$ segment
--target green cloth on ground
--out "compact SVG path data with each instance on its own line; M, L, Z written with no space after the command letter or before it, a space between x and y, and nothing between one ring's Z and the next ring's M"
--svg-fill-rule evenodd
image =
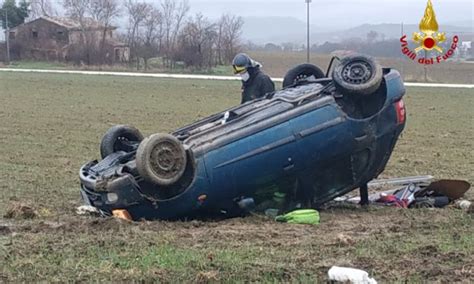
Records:
M285 215L277 216L275 220L278 222L284 222L292 224L303 224L316 225L320 223L320 216L318 211L313 209L302 209L300 210L296 210L286 214Z

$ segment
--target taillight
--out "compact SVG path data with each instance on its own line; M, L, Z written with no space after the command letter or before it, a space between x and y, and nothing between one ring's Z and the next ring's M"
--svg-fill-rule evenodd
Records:
M406 112L405 105L403 100L401 100L395 103L395 108L397 116L397 124L399 125L405 123L406 119Z

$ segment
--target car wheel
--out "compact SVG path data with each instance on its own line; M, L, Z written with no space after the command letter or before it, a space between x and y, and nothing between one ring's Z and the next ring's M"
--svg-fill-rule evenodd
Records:
M370 57L359 55L354 55L343 58L333 72L333 79L337 89L345 94L358 95L368 95L374 93L381 85L383 78L383 72L382 68L375 60Z
M101 157L104 158L115 152L119 151L130 152L134 150L135 148L133 144L137 144L143 140L143 136L138 129L130 126L124 125L117 125L112 127L106 132L101 141L100 148Z
M140 175L147 181L160 186L170 186L177 182L183 175L186 168L187 158L185 149L179 140L174 136L167 134L155 134L145 139L138 148L136 157L137 169Z
M325 76L324 72L318 67L314 65L310 64L301 64L288 71L284 78L283 84L283 88L285 88L293 85L301 81L313 76L316 79L324 78Z

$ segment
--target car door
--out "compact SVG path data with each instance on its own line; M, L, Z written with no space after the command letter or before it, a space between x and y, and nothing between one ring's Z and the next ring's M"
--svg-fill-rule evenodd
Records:
M290 122L291 127L294 134L297 139L296 143L297 155L296 163L300 166L299 175L300 182L306 195L313 199L320 199L337 193L353 183L351 156L354 143L353 134L348 125L346 117L332 100L323 105L319 105L315 102L315 106L312 110L294 118Z
M276 183L278 179L292 174L295 168L294 164L296 152L296 141L288 121L284 121L249 135L244 136L240 139L213 151L205 156L210 178L211 187L217 188L215 194L221 198L225 199L246 196L251 196L257 190Z

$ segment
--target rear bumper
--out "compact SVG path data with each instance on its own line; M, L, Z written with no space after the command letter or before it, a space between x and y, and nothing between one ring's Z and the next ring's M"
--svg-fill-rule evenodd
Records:
M207 205L210 202L202 196L209 197L207 177L201 172L197 175L189 186L183 193L168 199L160 199L149 193L156 189L151 185L143 181L139 181L132 175L124 172L118 173L109 178L103 179L95 178L93 172L89 168L96 162L90 162L82 167L80 171L81 189L80 188L81 195L85 203L98 209L106 215L111 215L113 210L126 210L134 220L176 219L185 217L194 216L196 212Z
M101 184L96 181L89 179L83 179L81 175L81 195L86 203L110 214L114 209L124 209L142 204L146 206L147 201L141 193L137 184L132 176L128 175L125 175L104 183L106 184ZM107 191L97 188L99 187L107 188Z
M89 174L89 170L88 169L95 164L96 164L96 161L92 161L82 166L79 172L79 174L80 180L82 185L90 189L91 189L95 190L96 188L97 180L95 176Z

